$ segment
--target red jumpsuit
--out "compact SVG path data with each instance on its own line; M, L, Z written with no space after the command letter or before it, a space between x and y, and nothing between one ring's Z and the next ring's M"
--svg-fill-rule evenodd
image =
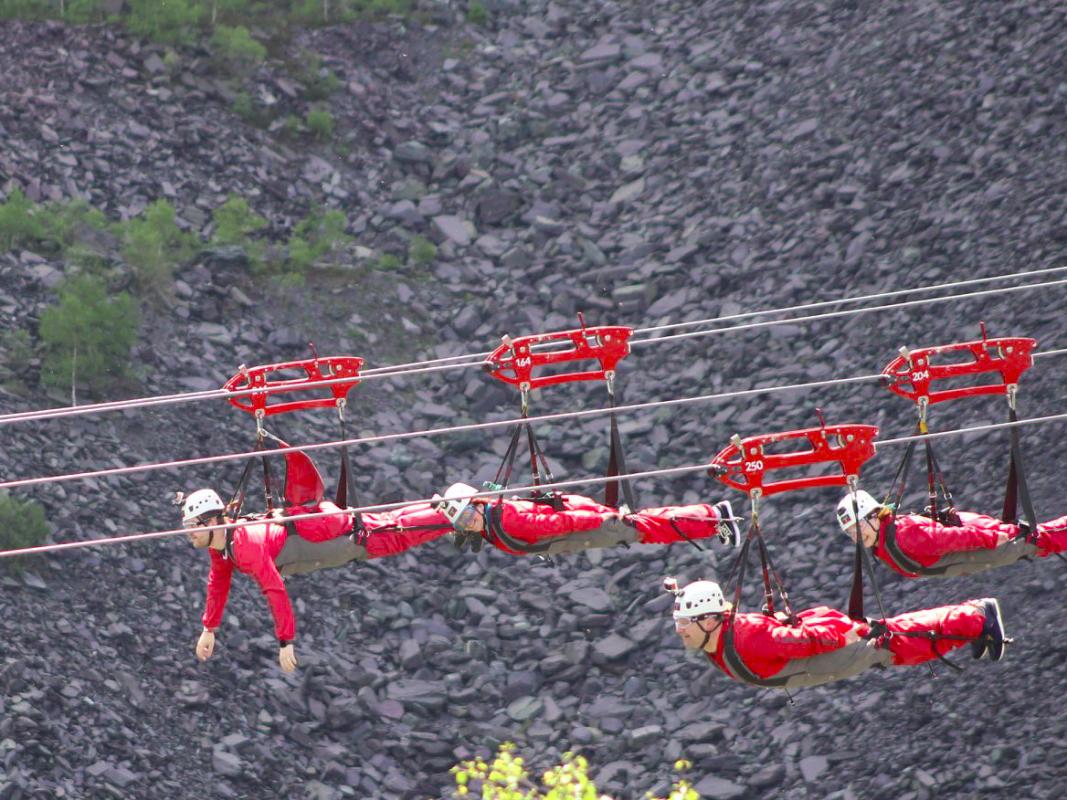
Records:
M207 583L206 605L202 620L205 629L215 629L220 623L227 600L234 569L254 577L271 608L277 639L288 642L294 638L295 622L289 597L275 561L285 545L287 534L285 525L273 522L254 522L232 529L230 549L232 559L216 549L209 550L211 565ZM362 514L362 519L369 535L365 545L368 559L398 554L409 548L437 537L451 529L447 519L427 503L419 503L388 512ZM294 527L301 538L311 542L322 542L349 533L352 528L352 515L340 512L335 515L293 521ZM317 506L294 506L285 509L285 516L319 511ZM420 529L405 531L396 529L416 526Z
M959 511L962 526L946 526L926 516L911 514L883 518L874 554L897 572L908 577L916 577L916 574L902 569L885 550L886 531L890 520L895 519L895 536L898 547L905 555L925 567L932 566L947 554L997 548L997 533L1006 533L1011 540L1020 534L1020 527L983 514ZM1036 547L1038 557L1044 557L1067 550L1067 515L1038 525Z
M547 539L595 530L606 523L619 520L636 529L640 543L671 543L685 540L672 525L672 521L691 539L706 538L717 534L719 519L712 505L702 505L650 508L623 516L615 509L580 495L563 494L558 496L564 507L557 512L548 504L529 501L508 499L499 504L500 525L508 536L529 544L535 544ZM498 541L493 541L498 548L514 554L519 554Z
M770 678L778 673L791 661L827 653L845 647L845 634L854 629L863 637L871 628L865 623L856 623L844 613L824 606L798 612L799 623L794 626L762 613L726 614L721 635L714 651L705 654L728 677L736 678L725 664L722 650L726 631L733 628L735 650L749 670L760 678ZM973 639L981 635L985 619L983 610L970 602L898 615L884 620L889 633L909 631L930 632ZM904 666L921 664L968 643L962 639L931 640L908 636L884 636L878 640L878 647L887 647L893 655L893 665Z

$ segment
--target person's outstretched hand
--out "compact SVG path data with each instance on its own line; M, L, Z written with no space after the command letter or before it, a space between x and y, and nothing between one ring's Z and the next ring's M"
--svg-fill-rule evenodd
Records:
M854 627L845 634L844 641L846 646L859 642L861 638L859 633L855 627Z
M213 653L215 638L213 631L205 630L200 635L195 651L197 656L201 661L205 661L210 658Z
M279 663L283 672L290 673L294 671L298 665L293 643L280 648L279 653Z

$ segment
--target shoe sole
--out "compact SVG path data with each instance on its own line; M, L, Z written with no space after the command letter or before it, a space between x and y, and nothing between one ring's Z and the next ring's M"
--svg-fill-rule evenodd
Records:
M993 614L994 628L997 634L996 638L989 642L987 648L990 660L995 662L999 661L1003 658L1005 647L1008 641L1005 635L1004 626L1001 611L998 600L986 601L987 612L991 607Z

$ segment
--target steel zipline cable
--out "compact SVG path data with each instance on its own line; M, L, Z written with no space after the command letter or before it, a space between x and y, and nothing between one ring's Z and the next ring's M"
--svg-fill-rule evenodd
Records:
M598 485L622 479L633 479L688 474L709 469L709 462L675 467L661 468L606 477L602 476L580 478L541 484L512 487L500 490L483 490L471 495L459 496L453 499L501 496L536 490L543 491L582 485ZM71 542L57 543L32 547L0 551L0 558L41 554L50 552L162 538L208 529L209 528L182 528ZM875 442L876 448L949 437L1040 424L1067 419L1067 411L1055 414L1018 420L1012 422L992 423L932 433L907 435ZM439 498L432 497L381 504L374 504L345 509L350 512L367 512L386 511L418 503L430 503ZM268 521L281 523L336 515L336 510L272 517ZM246 520L213 527L230 529L248 524Z
M297 451L307 452L349 446L380 443L508 427L521 423L531 423L590 418L615 413L624 413L718 401L762 394L806 390L831 386L866 383L881 380L882 374L875 374L755 388L615 406L507 419L377 435L294 446L280 447L267 452L275 456ZM264 451L258 450L112 468L74 473L9 480L0 483L0 491L45 484L119 476L143 472L244 460L264 455ZM1034 358L1067 354L1067 347L1034 354Z
M1000 293L1027 291L1067 284L1066 279L979 291L829 312L805 316L732 325L713 329L631 340L633 346L789 324L799 323L971 298ZM0 415L0 425L33 420L43 420L115 411L177 404L219 398L233 399L263 393L263 388L231 391L216 389L107 402L71 407L60 407ZM916 292L932 291L1062 272L1067 270L1066 266L948 283L817 302L761 311L747 312L709 319L636 329L634 334L655 333L680 328L779 313L786 313L848 303L866 302ZM481 367L490 352L484 352L361 370L360 381L391 378ZM300 384L299 391L353 382L349 377Z

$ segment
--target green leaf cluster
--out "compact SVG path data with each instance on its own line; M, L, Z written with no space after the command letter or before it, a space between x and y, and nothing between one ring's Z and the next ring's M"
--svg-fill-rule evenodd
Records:
M484 800L611 800L599 794L594 782L588 777L588 761L582 756L569 752L564 754L562 763L543 773L540 788L531 780L523 758L515 754L516 746L510 742L504 742L499 747L495 758L490 762L477 758L461 762L450 770L455 782L454 798L480 797ZM700 796L686 780L678 780L667 797L658 800L700 800ZM688 762L680 761L675 764L677 770L686 769L690 766ZM649 800L656 800L649 793Z
M290 278L302 278L308 267L349 242L351 238L344 233L348 221L341 210L326 210L321 207L315 207L309 213L294 229L288 243L288 259L284 267Z
M184 44L196 40L197 28L203 15L204 9L196 0L126 0L128 11L124 19L126 26L133 34L159 42L171 44Z
M49 534L49 527L42 507L34 501L23 501L12 497L6 492L0 492L0 550L11 550L37 546L43 544ZM0 560L10 571L19 572L23 567L23 558L6 558Z
M409 244L409 260L417 265L424 266L428 265L435 260L437 253L437 248L435 244L423 236L415 235Z
M144 216L127 221L123 233L123 257L132 270L139 291L144 295L167 296L172 288L174 270L178 263L190 257L195 251L199 243L198 236L181 231L175 221L175 208L165 200L158 200L146 208Z
M254 39L247 28L240 25L232 27L225 25L219 25L215 27L211 42L212 49L216 56L235 70L244 71L252 70L266 58L267 51L264 45Z
M327 110L319 108L315 108L308 111L305 121L307 127L313 136L321 141L327 141L332 137L335 125L335 121L333 115Z
M267 225L267 220L253 212L244 198L232 194L225 202L213 211L214 232L213 237L213 243L220 245L245 245L249 236Z
M469 0L467 11L467 19L468 23L481 26L486 24L488 20L488 12L484 4L479 0Z
M43 223L37 212L37 206L22 193L21 189L15 188L4 203L0 205L0 246L4 250L9 250L34 243L42 239L45 231Z
M127 293L109 294L104 280L85 273L65 281L60 290L58 304L46 308L41 315L39 333L43 352L41 378L43 384L57 389L84 388L92 394L102 394L130 380L131 348L136 341L139 312L136 302Z

